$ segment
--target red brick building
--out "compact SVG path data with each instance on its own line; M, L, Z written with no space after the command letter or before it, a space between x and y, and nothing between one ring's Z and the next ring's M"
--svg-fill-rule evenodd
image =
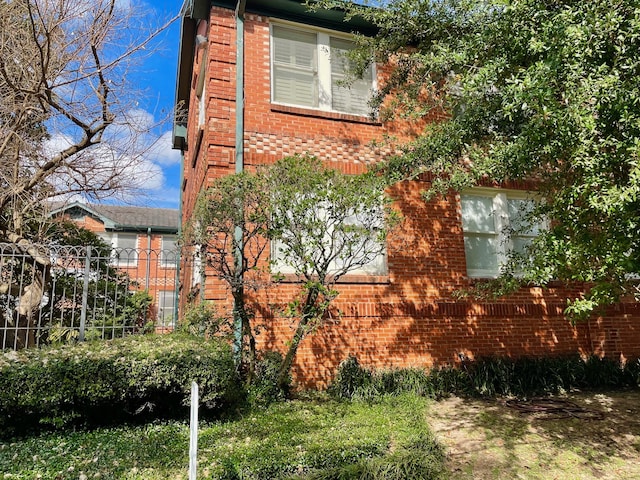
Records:
M481 304L458 301L453 293L495 273L510 249L522 248L535 234L536 226L505 244L501 230L518 219L518 211L527 206L527 192L504 188L482 188L426 203L420 193L429 185L426 180L400 183L389 189L403 218L402 235L390 239L384 265L375 273L352 275L341 280L336 306L343 314L303 341L293 373L301 384L326 385L339 362L352 353L366 366L381 367L425 366L457 362L461 353L471 358L488 355L529 356L593 352L614 357L640 356L640 312L636 303L623 303L610 310L610 314L573 327L563 315L567 297L580 293L557 284L546 289L532 287L508 298ZM270 162L293 153L309 153L350 174L359 172L392 152L374 145L387 134L403 137L411 134L410 125L386 124L370 117L366 108L366 94L374 87L383 67L372 68L370 75L347 89L341 82L340 57L331 53L350 48L350 31L372 32L371 26L356 22L346 23L339 12L307 12L303 0L191 0L183 7L181 44L177 88L178 105L184 110L174 126L174 147L182 150L184 158L182 193L183 222L190 218L197 194L211 179ZM261 349L282 349L293 332L290 323L269 311L267 298L255 299L268 328L257 337ZM203 298L229 307L230 292L205 269L203 278L184 268L181 277L183 292L199 284ZM298 286L284 282L268 293L270 298L288 299Z
M66 217L86 229L95 233L113 247L111 263L121 271L127 274L134 289L147 291L152 298L151 316L159 333L173 329L177 307L177 277L179 258L177 245L179 221L179 212L175 209L169 209L115 205L89 204L74 202L73 203L52 205L51 215Z

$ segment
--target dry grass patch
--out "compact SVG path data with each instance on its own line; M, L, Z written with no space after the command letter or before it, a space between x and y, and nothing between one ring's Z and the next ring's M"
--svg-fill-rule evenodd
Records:
M601 418L554 418L538 413L523 413L498 400L484 401L454 397L435 403L430 412L431 425L436 436L447 449L447 458L452 480L467 479L560 479L640 479L640 391L608 393L581 393L558 397L573 402L579 406L603 414Z

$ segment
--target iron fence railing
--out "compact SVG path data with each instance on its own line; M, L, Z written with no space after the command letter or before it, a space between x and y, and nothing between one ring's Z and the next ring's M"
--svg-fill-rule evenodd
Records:
M0 349L15 349L58 342L80 341L97 338L107 339L152 330L166 331L174 328L177 317L179 255L177 251L145 249L116 249L87 246L73 246L51 245L38 247L36 256L33 249L29 252L13 244L0 244Z

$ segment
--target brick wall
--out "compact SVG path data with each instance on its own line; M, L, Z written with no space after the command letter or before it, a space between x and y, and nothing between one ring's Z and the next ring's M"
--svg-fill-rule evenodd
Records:
M567 296L576 296L580 291L558 285L548 289L535 288L525 289L507 299L485 304L474 304L457 301L453 293L472 284L467 276L458 196L454 194L426 203L420 195L428 181L402 182L389 190L404 222L388 243L388 275L374 277L354 276L345 278L340 285L332 317L301 345L293 374L300 385L324 386L332 377L338 364L350 354L357 355L364 365L376 367L422 366L457 363L460 353L472 358L492 354L513 356L579 353L632 357L640 355L640 313L633 303L619 305L604 317L574 327L562 314ZM270 103L269 18L248 14L245 20L245 114L244 151L247 168L270 163L292 153L311 153L347 173L357 173L393 152L393 145L373 146L372 141L379 141L387 134L402 137L416 129L416 125L384 124L362 117L277 105ZM235 36L233 12L213 7L209 21L200 24L198 33L208 33L210 47L199 51L194 68L194 89L202 60L206 62L207 122L198 142L197 105L192 93L189 126L189 147L185 159L184 213L189 218L196 193L208 180L234 172L235 90ZM256 323L263 326L257 339L260 348L283 349L293 333L292 324L269 306L286 303L298 290L299 284L285 282L256 293L252 299L257 313ZM221 306L231 307L229 291L208 272L203 296Z

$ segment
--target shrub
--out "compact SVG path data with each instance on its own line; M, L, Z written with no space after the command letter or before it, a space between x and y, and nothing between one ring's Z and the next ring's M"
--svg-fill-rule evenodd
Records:
M452 395L509 396L523 397L550 394L577 389L615 389L640 386L640 360L631 361L623 365L617 361L593 356L583 360L578 355L566 357L519 358L490 357L463 362L461 368L445 367L428 370L411 368L384 370L374 372L361 367L355 357L350 357L341 363L329 391L333 395L340 398L374 399L381 396L409 392L422 396L436 398Z
M288 396L291 383L290 375L283 386L279 385L278 378L280 368L282 364L282 356L279 352L273 351L268 351L263 353L261 357L256 364L255 375L250 384L248 390L248 398L250 405L258 407L265 407L275 401L284 400Z
M232 319L225 315L219 314L214 304L207 301L203 301L195 305L191 305L187 306L180 324L180 329L188 334L210 338L214 336L224 337L225 336L230 337L233 332Z
M115 423L134 418L145 419L185 414L190 400L191 381L197 381L200 391L200 401L204 412L221 412L240 399L241 394L229 345L218 341L207 341L183 334L134 336L108 341L100 341L7 353L0 356L0 430L3 435L12 435L37 426L62 427L81 424L96 424Z
M357 392L360 393L371 386L372 378L372 373L368 370L362 367L355 356L350 355L343 361L339 365L336 376L332 384L329 388L329 392L333 395L340 398L352 398Z

